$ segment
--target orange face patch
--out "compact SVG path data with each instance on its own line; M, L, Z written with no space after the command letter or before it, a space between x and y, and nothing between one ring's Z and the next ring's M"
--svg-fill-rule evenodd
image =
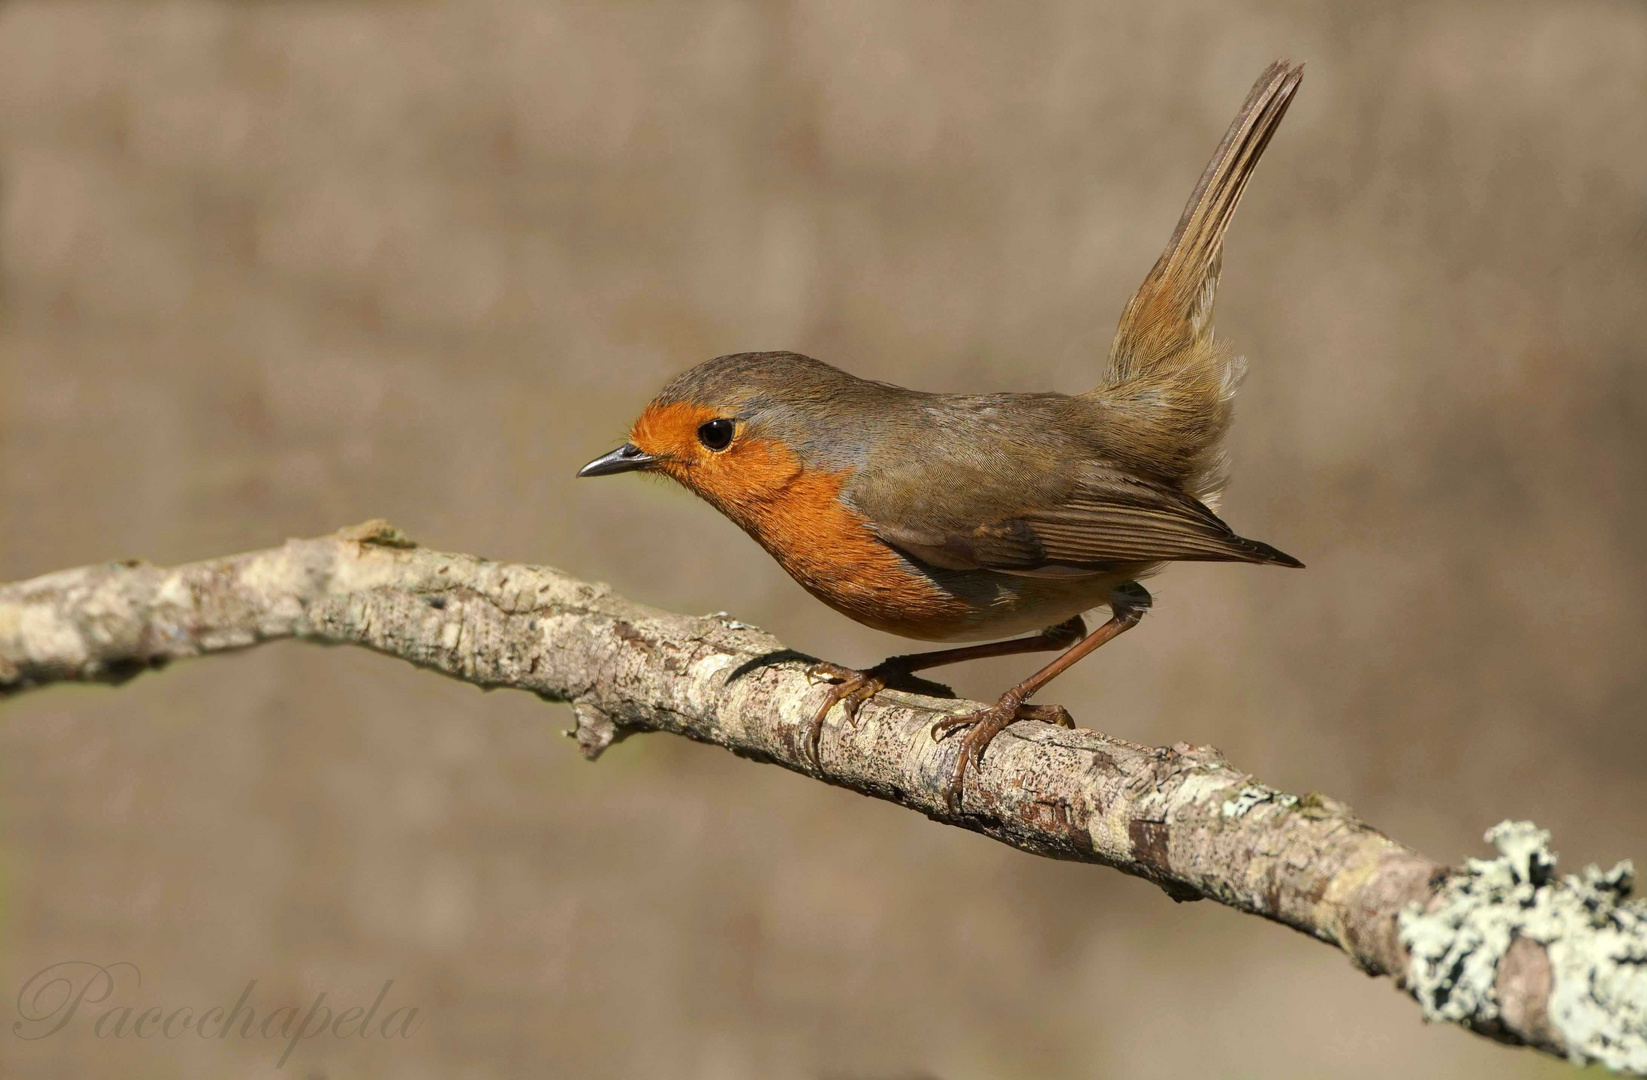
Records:
M698 436L699 427L712 420L727 418L727 411L688 402L649 406L633 426L630 441L645 452L658 458L656 468L694 491L737 521L734 508L766 497L781 489L802 470L794 454L771 439L750 438L742 422L737 423L731 444L719 452L705 448Z
M867 520L840 501L846 474L806 468L792 449L775 439L752 436L739 421L730 446L719 452L708 450L697 438L702 424L726 417L726 411L689 403L648 406L631 430L631 443L658 459L655 468L688 487L748 532L809 592L845 615L878 629L901 634L916 626L928 631L936 624L960 624L970 611L967 604L912 568L872 533Z

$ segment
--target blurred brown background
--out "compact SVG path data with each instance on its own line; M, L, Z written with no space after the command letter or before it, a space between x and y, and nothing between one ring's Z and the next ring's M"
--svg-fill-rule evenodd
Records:
M1303 59L1309 75L1230 233L1217 325L1252 359L1234 436L1231 523L1306 559L1307 572L1185 565L1163 576L1146 626L1061 679L1053 696L1086 723L1136 740L1209 742L1276 785L1337 795L1395 836L1445 860L1482 852L1481 830L1509 815L1552 827L1566 867L1646 853L1647 563L1647 8L1637 2L765 3L487 3L4 4L0 9L0 580L128 555L169 563L260 547L384 515L430 546L561 566L663 608L733 612L811 653L862 664L908 646L855 626L807 598L741 533L680 491L631 478L573 482L669 374L720 352L793 347L865 375L937 390L1084 389L1094 382L1120 307L1162 246L1223 126L1266 61ZM631 740L591 767L559 735L570 714L522 695L486 695L378 656L288 644L175 668L117 690L61 688L5 702L0 730L0 1071L12 1076L790 1078L1565 1076L1567 1067L1419 1022L1412 1004L1300 935L1095 868L1041 861L840 790L663 736ZM118 997L163 1007L229 1005L252 977L262 1012L327 991L339 1006L365 1003L385 978L421 1021L406 1040L311 1039L278 1071L278 1040L97 1039L87 1017L38 1042L13 1032L19 984L60 960L136 963L144 980ZM1022 660L946 671L961 693L994 696Z

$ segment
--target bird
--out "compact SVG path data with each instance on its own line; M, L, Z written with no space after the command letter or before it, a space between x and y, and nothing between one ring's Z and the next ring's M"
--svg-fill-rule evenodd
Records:
M1215 561L1302 567L1301 561L1266 543L1237 535L1216 513L1229 471L1224 441L1247 362L1213 332L1211 320L1226 230L1254 169L1301 84L1303 66L1277 61L1259 76L1201 176L1165 249L1123 310L1099 384L1085 393L936 394L865 379L794 351L737 353L705 361L670 380L642 410L623 445L581 467L580 478L639 471L667 476L701 497L754 538L802 588L834 610L878 630L927 642L980 642L890 658L863 671L820 662L809 673L831 686L806 732L805 750L820 770L819 739L829 711L839 704L850 726L864 701L916 671L988 657L1062 650L1050 663L1005 691L993 706L932 724L932 739L962 738L943 796L949 811L963 811L969 771L976 776L990 741L1019 719L1075 726L1067 709L1028 700L1076 662L1138 624L1152 601L1141 581L1177 561ZM1111 617L1089 634L1084 614L1102 607Z

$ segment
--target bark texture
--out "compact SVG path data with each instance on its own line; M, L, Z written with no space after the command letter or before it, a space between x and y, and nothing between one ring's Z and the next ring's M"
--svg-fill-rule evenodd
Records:
M1389 975L1420 1002L1426 1018L1450 1020L1489 1036L1647 1076L1647 906L1629 900L1630 866L1558 878L1545 834L1528 825L1504 823L1489 833L1502 855L1451 870L1383 836L1330 797L1279 792L1235 768L1210 746L1147 747L1093 732L1020 721L994 741L957 814L947 811L943 794L960 740L935 743L928 733L934 720L978 705L887 691L863 707L854 726L832 711L814 765L804 743L807 724L826 692L808 678L809 659L756 629L722 616L695 618L648 609L550 568L508 564L421 549L379 520L325 537L171 569L127 562L80 568L0 587L0 695L60 681L120 682L170 661L285 638L362 645L484 687L520 688L574 706L577 744L590 759L630 733L664 730L782 766L979 832L1032 854L1108 865L1155 882L1175 900L1208 899L1277 921L1337 946L1367 973Z

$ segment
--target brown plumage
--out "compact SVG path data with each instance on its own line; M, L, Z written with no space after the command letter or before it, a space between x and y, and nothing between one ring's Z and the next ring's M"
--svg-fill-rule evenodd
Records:
M948 795L958 807L967 768L980 766L985 745L1016 718L1072 723L1063 709L1025 704L1036 690L1094 648L1136 624L1150 600L1138 581L1173 561L1228 561L1300 566L1290 555L1235 533L1214 513L1227 471L1222 445L1244 362L1212 334L1211 319L1225 231L1249 178L1299 85L1303 69L1276 63L1256 83L1199 182L1167 248L1124 310L1101 385L1084 394L934 395L861 379L806 356L785 352L736 354L708 361L671 381L636 419L629 443L585 466L580 476L644 469L665 473L704 498L754 537L809 592L842 613L878 629L924 640L978 640L1045 628L1034 636L890 659L866 673L819 665L837 683L810 728L813 753L828 709L843 702L850 721L859 704L898 676L942 663L1069 646L1068 651L981 714L943 721L934 736L968 727ZM1089 636L1080 613L1105 604L1113 617Z

